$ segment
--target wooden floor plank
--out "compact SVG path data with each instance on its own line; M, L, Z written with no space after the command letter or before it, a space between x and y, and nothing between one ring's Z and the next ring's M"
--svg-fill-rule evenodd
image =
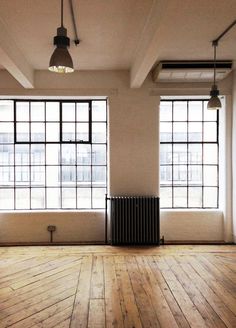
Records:
M199 273L195 271L191 264L191 259L189 262L189 258L190 257L186 256L179 259L181 267L189 277L193 283L198 289L204 293L204 296L208 302L221 319L225 324L228 327L232 328L236 327L236 319L235 315L231 312L221 299L208 285L203 278Z
M156 313L155 308L152 303L152 299L149 296L148 290L149 286L148 286L143 278L136 261L135 257L131 256L126 258L128 272L133 290L134 295L139 312L141 321L143 327L160 327L159 321Z
M89 310L88 323L87 327L90 328L103 328L106 326L105 321L105 306L104 299L90 299L89 306Z
M119 328L117 327L123 328L124 326L121 306L117 280L114 262L114 257L112 256L104 256L104 270L105 292L105 305L106 323L106 327L108 328L115 327Z
M169 287L174 296L181 308L185 316L189 323L192 328L203 328L207 327L205 321L197 309L188 295L185 291L183 287L179 282L173 273L169 268L164 262L162 258L159 256L154 256L154 259L158 268L161 272Z
M179 327L184 328L189 328L190 326L183 313L179 305L173 295L161 273L158 269L154 260L151 256L147 257L142 257L142 261L144 262L148 262L148 264L154 277L157 282L168 305ZM165 308L165 302L161 302L158 306L159 307L164 306ZM152 286L153 288L153 284L152 282ZM160 308L161 313L162 313L161 309ZM139 262L139 257L138 260ZM155 287L155 282L154 285ZM160 316L161 319L161 314Z
M210 287L220 298L228 307L236 316L236 298L229 292L227 290L220 282L216 280L212 274L207 270L204 268L200 261L192 257L189 257L190 259L191 264L196 272L198 272L205 281Z
M138 328L142 327L142 325L140 317L132 287L125 263L120 262L115 264L115 267L118 285L119 290L120 294L121 307L123 315L124 325L126 327L133 327Z
M80 275L78 284L75 298L73 312L70 325L71 328L83 328L87 327L88 321L89 307L90 293L91 281L92 269L92 265L93 259L91 255L89 256L85 256L82 262L81 267Z
M162 328L236 328L236 247L231 245L217 245L205 246L185 245L153 247L127 247L87 246L0 247L0 328L10 327L17 328L73 328L78 327L103 328L145 328L149 327Z
M166 256L165 259L166 262L178 280L181 284L192 301L205 321L207 327L212 328L225 328L226 326L204 297L204 292L201 293L195 286L192 281L186 274L179 265L175 258L170 256Z

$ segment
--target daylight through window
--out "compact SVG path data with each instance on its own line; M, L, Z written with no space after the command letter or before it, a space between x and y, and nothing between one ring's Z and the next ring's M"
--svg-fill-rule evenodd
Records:
M162 100L160 106L160 176L161 208L218 208L218 111L207 110L207 100Z
M91 209L104 208L104 196L106 192L107 158L106 100L59 101L55 100L0 100L0 210L57 209Z

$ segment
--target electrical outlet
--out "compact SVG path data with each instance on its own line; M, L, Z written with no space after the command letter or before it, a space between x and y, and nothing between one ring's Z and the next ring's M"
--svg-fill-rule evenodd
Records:
M52 225L49 225L47 228L47 229L49 232L53 232L56 231L56 226Z

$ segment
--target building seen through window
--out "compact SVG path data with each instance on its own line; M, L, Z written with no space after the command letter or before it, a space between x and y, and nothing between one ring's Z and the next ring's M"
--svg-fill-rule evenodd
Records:
M92 209L104 207L104 196L106 192L107 161L106 100L60 101L43 101L0 100L0 209Z
M176 100L162 100L160 106L160 161L161 207L164 208L218 208L218 111L207 111L207 100Z

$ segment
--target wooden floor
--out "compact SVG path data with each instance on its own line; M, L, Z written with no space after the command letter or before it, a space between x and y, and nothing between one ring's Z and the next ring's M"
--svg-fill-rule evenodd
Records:
M122 248L106 246L78 246L26 247L0 247L0 327L43 327L48 328L52 327L61 328L88 327L92 328L101 327L161 327L165 328L188 327L220 327L236 327L236 246L215 246L168 246L140 248Z

